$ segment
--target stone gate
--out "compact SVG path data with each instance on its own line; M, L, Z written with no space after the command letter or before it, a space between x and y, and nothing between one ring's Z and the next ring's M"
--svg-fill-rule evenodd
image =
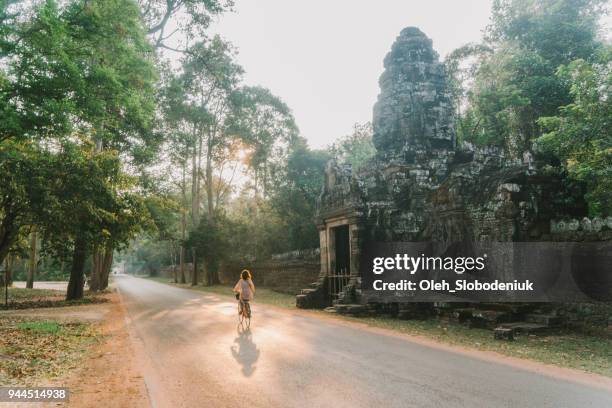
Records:
M438 242L477 241L553 241L568 238L558 226L570 219L584 219L587 211L580 186L569 187L557 176L551 175L542 169L530 151L510 153L495 147L477 147L456 141L454 108L444 68L432 46L432 41L417 28L409 27L402 30L384 61L385 70L380 78L380 93L373 110L373 141L378 153L365 165L354 172L350 166L332 161L327 164L325 182L317 204L316 224L319 230L321 266L318 280L299 294L296 300L298 307L307 308L362 304L359 259L361 250L368 241L434 241ZM598 230L574 230L571 239L612 240L612 219L598 221Z

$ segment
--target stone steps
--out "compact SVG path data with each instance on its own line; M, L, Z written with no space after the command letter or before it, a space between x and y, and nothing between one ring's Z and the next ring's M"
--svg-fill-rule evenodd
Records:
M501 323L513 321L514 314L503 310L482 309L474 307L467 307L465 308L460 308L452 310L448 316L450 320L462 324L466 324L470 327L479 328L486 328L493 329Z
M520 334L542 334L546 332L550 327L546 325L534 323L526 322L515 322L502 324L497 328L507 329L511 329L514 334L522 333Z
M529 314L525 317L526 322L544 325L550 327L557 327L562 326L563 320L560 316L545 314Z
M358 304L336 304L331 308L334 308L336 313L357 316L362 316L367 315L371 313L371 309L368 305Z

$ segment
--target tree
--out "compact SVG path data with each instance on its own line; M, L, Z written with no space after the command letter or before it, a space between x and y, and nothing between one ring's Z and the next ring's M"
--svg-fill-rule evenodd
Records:
M197 228L191 231L187 243L188 246L198 249L193 253L199 258L204 260L207 267L207 273L205 276L205 284L209 286L220 283L218 277L215 273L210 273L210 271L216 271L220 262L225 259L231 252L229 245L229 241L231 222L224 216L217 214L214 220L207 218L203 218Z
M341 138L334 143L330 148L331 152L335 156L337 160L350 164L353 169L356 170L367 162L371 158L375 155L376 151L372 141L373 130L370 122L362 124L355 123L352 133Z
M67 298L72 299L81 297L83 292L83 269L88 255L97 247L110 247L115 248L126 242L143 225L145 216L137 195L129 191L131 179L122 172L119 156L114 152L97 152L94 145L90 143L83 145L72 142L64 142L59 152L52 155L44 177L46 182L45 197L31 202L44 245L45 251L60 259L71 258L72 262L71 276ZM100 289L104 287L108 276L105 270L100 269L92 276L94 289Z
M37 270L38 257L37 248L38 241L37 236L37 230L36 226L32 226L30 233L30 246L29 261L27 277L26 284L26 288L33 289L34 280Z
M185 244L187 236L187 215L189 211L188 182L188 167L195 150L195 139L193 134L190 130L189 112L185 104L186 95L181 78L173 73L167 66L162 72L163 85L159 103L161 107L163 122L162 120L163 131L167 134L165 147L170 167L167 172L168 178L178 180L171 188L176 187L179 191L179 218L180 226L179 241L180 245L179 252L179 273L180 283L186 283L185 268L185 262L187 254ZM176 175L176 165L180 173Z
M220 186L215 182L214 167L225 160L232 137L226 132L227 126L226 122L230 112L230 95L235 89L242 73L242 68L233 61L233 52L230 45L217 36L211 40L199 42L193 45L182 59L182 71L178 76L169 72L165 79L166 84L163 94L165 118L172 136L173 152L170 157L175 163L179 163L182 169L180 188L182 192L182 210L181 233L184 244L187 227L186 217L187 207L187 165L191 162L190 176L191 186L190 202L191 206L190 223L192 230L198 227L201 219L200 214L202 199L202 182L206 193L206 217L214 223L214 216L219 193L214 190ZM192 284L197 284L197 262L196 249L192 247L193 271ZM183 267L187 249L181 245L181 281L184 275Z
M493 14L490 25L486 30L485 44L458 51L459 57L476 57L474 64L474 79L463 92L456 90L456 94L467 93L467 104L464 115L459 119L458 138L480 144L489 144L502 146L514 156L520 156L541 133L537 118L556 114L558 108L571 102L569 86L554 74L559 67L577 58L590 59L601 45L597 38L597 22L605 2L600 0L496 0L493 5ZM451 69L456 67L456 61L447 64Z
M138 0L140 7L142 18L147 28L147 34L152 36L154 47L168 49L174 51L181 51L167 44L167 41L173 37L177 32L181 31L187 34L188 36L197 38L205 35L205 31L209 26L214 17L226 11L231 10L234 4L234 0ZM175 16L181 16L180 21L175 21L172 25L173 19ZM168 25L173 26L171 32L168 32Z
M248 165L253 173L255 191L257 196L259 186L261 185L263 196L266 197L270 172L275 167L279 168L281 159L286 157L287 148L295 142L299 131L289 107L279 98L272 94L268 89L260 87L250 87L244 86L231 94L232 113L228 121L228 133L236 133L251 149L248 160Z
M200 180L202 169L202 157L204 161L204 175L203 179L206 191L207 208L207 216L212 219L215 211L213 173L214 162L218 161L231 137L226 131L226 121L231 109L229 97L234 90L243 72L242 68L234 62L230 44L215 36L211 41L199 42L190 48L190 53L184 58L182 80L187 96L185 111L195 137L195 142L192 159L192 224L197 227L199 220L200 190Z
M332 158L330 152L318 150L310 150L304 141L293 146L289 155L286 167L275 181L276 187L271 198L271 206L278 215L284 227L284 237L287 245L285 250L294 249L303 249L316 247L319 241L317 231L313 221L316 209L315 203L320 194L324 179L325 164Z
M0 107L9 119L0 129L2 140L15 140L26 145L29 151L42 155L40 159L56 166L61 165L52 159L59 146L66 147L68 142L85 147L88 140L95 142L95 151L104 162L107 153L117 156L119 151L135 161L150 157L150 149L157 145L156 135L150 131L154 106L153 87L155 72L151 59L151 49L146 40L138 8L132 1L108 0L93 2L83 0L70 2L60 8L54 0L47 0L27 13L15 13L11 29L2 29L2 56L5 62L1 78ZM35 225L49 224L45 218L50 215L43 210L36 212L31 209L54 207L53 198L45 188L38 192L27 185L32 183L18 172L13 175L11 183L15 188L5 190L21 192L21 213L16 215L13 207L5 207L1 210L3 219L2 234L13 240L21 225L15 222L34 214L41 218ZM83 267L86 256L98 242L119 242L123 239L107 239L105 230L99 225L96 234L89 230L70 229L77 234L71 242L74 249L73 264L68 299L82 296ZM93 210L75 218L85 226L89 226L93 220L85 219L97 211ZM84 155L74 153L75 157L90 157L86 146ZM112 249L106 246L106 257L112 257ZM105 186L118 192L119 186ZM43 170L50 171L54 169L43 166ZM16 150L16 145L10 144L12 151ZM120 219L122 214L112 214ZM107 174L111 178L100 181L116 180ZM23 166L17 170L30 169ZM14 225L4 225L5 221Z
M26 227L35 223L36 215L42 207L38 204L48 196L46 177L50 168L54 165L53 157L49 152L42 150L35 144L6 141L0 144L0 262L4 261L12 247L17 241L20 234L25 234Z
M547 131L538 139L537 144L541 151L552 154L560 160L563 168L572 179L586 183L588 190L586 197L592 217L612 215L612 127L610 122L612 118L612 101L610 97L612 88L612 48L608 47L596 63L589 63L583 60L577 60L559 68L558 77L570 84L570 92L573 98L573 102L560 108L559 115L539 118L539 124Z

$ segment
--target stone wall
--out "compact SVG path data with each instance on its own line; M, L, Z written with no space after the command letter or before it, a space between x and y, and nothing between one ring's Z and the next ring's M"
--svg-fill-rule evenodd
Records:
M238 280L240 273L243 269L248 269L251 271L255 285L294 295L299 293L301 289L307 287L318 279L320 271L320 261L318 251L299 251L291 253L276 255L271 259L261 261L242 263L230 262L222 265L219 272L222 284L232 285Z
M240 263L235 261L220 265L219 275L222 285L232 285L239 279L240 273L243 269L250 269L256 285L293 295L298 294L300 290L310 285L318 279L321 270L320 266L319 250L293 251L288 253L275 255L270 259L261 261ZM160 270L160 276L170 279L173 279L173 269L171 265ZM191 275L192 267L191 263L185 263L185 270L186 281L191 283ZM200 282L204 279L204 274L201 270L199 274Z

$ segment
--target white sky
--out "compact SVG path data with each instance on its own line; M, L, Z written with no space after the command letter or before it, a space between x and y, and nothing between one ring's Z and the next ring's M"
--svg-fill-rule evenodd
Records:
M264 86L283 99L292 109L301 132L312 147L322 147L350 132L355 121L362 123L372 120L372 108L379 91L378 79L383 69L383 59L402 28L415 25L433 40L433 46L442 58L456 48L466 43L480 40L490 14L491 0L307 0L236 0L236 12L223 15L212 28L239 49L237 59L246 71L245 84Z

